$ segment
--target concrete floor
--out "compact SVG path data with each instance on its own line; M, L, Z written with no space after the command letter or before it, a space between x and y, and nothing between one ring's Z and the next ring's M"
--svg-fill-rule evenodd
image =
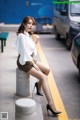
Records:
M22 98L17 96L16 95L16 67L17 53L15 45L16 33L14 32L9 32L9 34L8 38L6 42L6 47L5 45L4 51L2 54L0 51L0 115L2 111L3 112L8 112L8 120L15 120L15 101L20 98ZM30 82L30 87L31 85L30 89L31 95L28 97L33 99L35 100L37 104L36 111L37 111L36 120L51 120L55 119L53 120L58 120L58 118L56 117L48 117L46 107L47 101L44 95L44 97L37 96L34 91L33 95L32 93L32 89L33 91L34 84L36 80L34 77L31 77ZM39 56L36 57L39 59Z
M8 120L15 120L15 102L16 100L22 98L17 96L16 95L16 67L17 67L16 65L17 53L15 45L16 33L14 32L9 32L9 34L8 38L6 42L6 47L5 45L4 51L2 54L0 51L0 118L1 116L1 112L8 112ZM41 97L37 96L34 91L33 96L32 98L32 91L34 83L36 80L35 78L31 77L31 81L29 82L31 82L30 86L32 87L30 87L31 95L28 97L35 100L37 104L36 111L37 111L36 120L43 120L43 116L41 104Z

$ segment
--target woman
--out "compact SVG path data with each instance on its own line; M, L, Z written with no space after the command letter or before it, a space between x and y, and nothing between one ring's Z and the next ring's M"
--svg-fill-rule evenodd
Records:
M17 64L19 68L20 69L33 76L37 78L38 80L39 78L39 82L36 82L34 88L35 86L37 91L37 95L39 95L43 96L43 94L41 92L41 88L42 86L45 95L47 99L48 103L46 107L47 111L49 110L51 111L53 115L57 115L61 113L60 111L57 111L54 105L51 94L48 84L47 77L50 71L50 69L42 64L42 63L39 62L34 60L33 57L33 53L35 56L37 52L36 51L36 46L37 40L36 42L32 39L35 39L31 36L33 35L32 30L34 23L35 25L35 21L32 17L28 16L24 18L17 32L17 36L18 34L16 42L17 50L19 55L17 60Z

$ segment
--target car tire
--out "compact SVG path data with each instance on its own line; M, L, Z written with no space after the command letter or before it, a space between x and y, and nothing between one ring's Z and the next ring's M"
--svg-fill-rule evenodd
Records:
M54 26L54 32L56 40L59 40L60 39L60 35L57 31L56 26Z
M60 35L59 32L58 34L56 30L55 34L56 40L59 40L60 39Z
M66 48L69 50L71 50L71 44L68 36L66 39Z

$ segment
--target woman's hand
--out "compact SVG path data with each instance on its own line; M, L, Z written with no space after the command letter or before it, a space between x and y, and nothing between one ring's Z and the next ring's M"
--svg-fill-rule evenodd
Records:
M34 63L33 65L36 70L40 71L39 67Z
M33 40L37 45L39 37L37 34L33 34L31 35Z

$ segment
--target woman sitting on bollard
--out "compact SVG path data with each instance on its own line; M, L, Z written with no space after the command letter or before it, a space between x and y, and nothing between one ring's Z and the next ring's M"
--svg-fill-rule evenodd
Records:
M41 86L43 90L45 95L48 102L48 104L46 106L47 112L48 110L52 112L53 115L57 115L61 113L60 111L57 111L54 105L52 97L48 83L47 77L50 71L50 69L44 65L40 62L39 62L36 60L34 60L33 55L33 54L35 55L37 54L36 47L37 41L38 43L38 36L35 36L34 38L32 30L33 26L35 23L35 22L34 18L33 18L29 16L28 16L24 18L17 32L17 37L16 44L17 50L19 55L17 61L18 68L35 77L40 80L38 81L40 82L36 82L34 86L34 89L36 86L37 94L38 95L43 96L43 94L41 92ZM36 40L35 41L35 37L37 38Z

